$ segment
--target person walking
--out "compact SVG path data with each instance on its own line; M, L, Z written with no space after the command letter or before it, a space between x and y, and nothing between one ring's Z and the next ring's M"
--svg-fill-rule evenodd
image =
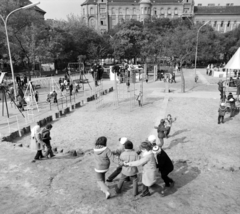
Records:
M109 189L105 183L105 175L108 170L110 165L110 161L114 162L114 156L110 149L107 146L107 138L103 136L101 137L99 137L95 143L94 154L95 166L95 170L97 179L97 183L101 190L105 193L106 199L109 199L111 195L109 191ZM118 164L120 164L121 163L119 159L118 160Z
M45 144L47 148L47 150L45 156L47 158L48 158L48 154L51 158L55 156L53 153L51 145L51 144L50 140L51 142L50 132L52 128L52 126L53 125L49 124L44 128L43 129L41 135L42 133L42 139Z
M166 129L167 127L167 130L163 133L165 133L165 137L168 138L172 125L172 123L176 121L176 117L173 121L171 114L168 114L166 120L165 118L165 123L164 124Z
M32 162L36 162L36 160L40 160L39 159L44 157L42 153L42 151L44 148L44 142L42 141L41 134L41 130L39 125L35 125L31 131L31 143L30 148L33 150L37 151L37 152L35 156L33 161L32 159Z
M138 175L137 177L138 170L136 166L131 167L123 165L121 174L120 179L117 186L116 191L117 193L121 193L121 190L123 185L127 178L130 179L132 179L133 185L133 196L139 195L138 194ZM136 161L139 159L137 154L133 149L133 144L131 141L127 141L124 145L125 149L124 152L120 155L120 159L125 162L129 162Z
M156 181L156 163L154 155L152 151L152 146L150 142L142 142L140 147L142 152L142 158L139 160L131 162L128 163L124 162L124 165L132 167L135 166L141 166L143 167L142 176L142 185L143 187L141 197L149 196L151 195L149 189Z
M231 111L230 109L231 112L230 113L230 118L235 116L235 111L236 107L235 102L235 97L234 99L233 97L229 99L230 107Z
M223 123L224 123L224 117L227 110L226 105L225 107L225 103L221 103L219 108L218 111L218 124Z
M161 195L164 196L166 188L174 185L174 181L170 178L169 179L168 174L172 172L174 168L173 164L171 160L165 151L156 145L153 148L153 153L154 153L157 165L157 169L158 168L162 178L165 184L164 189L165 190L161 191Z
M121 137L123 138L119 138L119 144L118 148L114 151L112 151L113 154L117 156L120 156L121 154L125 149L124 144L129 140L125 137ZM108 182L112 182L114 178L115 178L121 173L122 169L122 165L119 165L114 171L107 179L106 181Z
M218 89L220 92L220 99L223 100L223 89L224 89L223 85L223 81L220 79L218 83Z

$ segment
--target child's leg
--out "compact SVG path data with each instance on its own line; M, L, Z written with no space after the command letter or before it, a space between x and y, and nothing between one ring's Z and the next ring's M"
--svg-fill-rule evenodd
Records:
M138 194L138 179L137 175L133 175L135 176L131 176L131 177L133 184L133 196L139 195Z
M149 187L144 185L143 183L142 185L143 187L141 197L149 196L150 195L149 188Z
M110 194L108 190L109 190L105 183L105 172L103 173L98 173L96 172L97 179L97 183L100 188L100 190L104 192L105 193L107 198L111 195Z
M222 115L218 115L218 124L220 124L221 116Z
M159 146L161 149L164 143L164 139L163 138L159 138L160 142Z
M125 179L129 177L123 174L121 174L117 187L116 192L119 193L120 193L125 180L127 180Z
M121 173L122 169L122 166L118 166L120 167L117 167L115 171L108 177L107 182L110 182Z
M224 116L221 116L221 122L224 123Z
M166 187L170 187L170 183L173 183L173 180L170 178L168 176L169 173L164 171L160 171L161 175L162 178L164 182Z

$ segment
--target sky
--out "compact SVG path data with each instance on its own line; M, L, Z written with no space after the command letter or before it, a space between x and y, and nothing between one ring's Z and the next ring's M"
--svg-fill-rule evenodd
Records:
M34 3L39 1L42 2L38 6L42 9L47 12L45 16L46 19L66 19L67 14L71 14L80 15L80 11L81 7L80 5L86 0L30 0ZM235 5L240 5L240 0L195 0L195 5L199 4L200 2L203 6L207 6L207 4L213 3L216 5L220 4L222 6L226 5L226 3L232 3Z

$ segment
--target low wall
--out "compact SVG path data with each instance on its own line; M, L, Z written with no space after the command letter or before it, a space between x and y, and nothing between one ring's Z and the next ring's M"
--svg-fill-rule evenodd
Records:
M84 100L81 101L75 104L75 106L72 106L71 111L69 107L67 107L64 109L54 113L55 114L46 117L41 120L40 120L36 123L41 127L43 127L50 123L55 119L55 120L61 117L62 116L67 114L71 112L78 108L83 107L85 102ZM7 136L3 136L1 140L0 138L1 141L6 141L10 142L16 139L25 135L28 135L31 131L30 125L26 127L21 127L20 130L15 131L11 133ZM87 98L87 102L89 102L94 101L97 94L95 94ZM113 87L110 88L103 91L105 96L107 94L114 91Z

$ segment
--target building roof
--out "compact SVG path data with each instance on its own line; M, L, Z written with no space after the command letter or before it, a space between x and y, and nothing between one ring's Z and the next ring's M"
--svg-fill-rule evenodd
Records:
M170 3L168 4L175 3L180 3L184 0L151 0L152 3ZM108 3L124 3L122 2L131 3L138 3L142 0L108 0ZM87 0L81 4L81 6L91 4L97 4L97 0Z
M213 14L221 15L225 14L226 15L240 15L240 6L195 6L194 9L194 14L199 15L208 15L210 14L215 15Z

